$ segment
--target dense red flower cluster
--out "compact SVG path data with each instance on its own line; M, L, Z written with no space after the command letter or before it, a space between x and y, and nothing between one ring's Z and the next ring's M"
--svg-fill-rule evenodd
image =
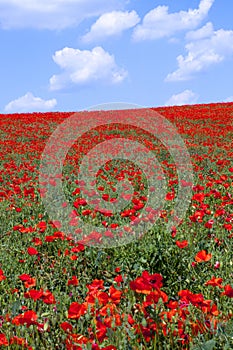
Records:
M227 262L223 255L233 238L233 202L232 131L232 104L218 104L187 107L160 108L155 110L175 124L180 135L185 135L185 144L190 151L195 179L190 207L183 231L173 226L170 238L175 260L185 258L190 272L190 276L181 276L179 281L168 282L170 278L154 264L130 280L126 275L123 266L109 266L110 278L94 279L87 283L88 274L78 274L75 270L80 261L86 273L88 262L85 245L92 242L101 244L103 237L97 230L84 235L79 227L75 231L80 240L76 243L62 228L62 221L49 221L40 206L40 197L45 196L47 183L56 188L58 176L49 179L44 176L39 194L38 185L38 164L47 139L54 128L72 113L63 113L0 115L0 126L4 136L1 140L0 199L6 220L2 234L21 243L12 250L17 256L16 264L8 264L1 260L0 279L2 310L0 316L0 347L19 347L34 350L33 336L38 333L42 340L44 332L50 332L51 338L58 336L63 340L67 350L82 350L86 344L93 350L118 350L109 337L120 330L129 343L131 337L139 344L151 344L158 337L173 339L183 349L187 349L190 342L199 335L214 334L218 326L232 317L231 312L227 315L221 311L221 303L233 299L233 287L230 283L232 276L223 276L223 268ZM84 220L96 222L106 229L104 238L111 240L123 221L121 236L133 234L134 224L153 222L157 216L165 224L172 212L172 206L176 200L179 181L174 166L165 155L161 162L163 174L158 173L158 179L165 174L168 184L165 199L167 207L160 210L147 206L148 194L156 195L157 188L147 184L142 170L129 164L124 167L110 161L100 169L97 175L96 190L86 190L84 181L73 180L68 175L65 179L71 188L72 208L69 225L76 228L80 215ZM95 144L116 137L114 125L109 125L107 136L104 127L96 128L95 133L82 135L80 143L74 144L75 154L68 154L66 160L74 167ZM162 150L163 145L156 146L152 136L138 130L129 130L125 124L118 129L131 140L135 139L157 154ZM120 197L129 203L116 217L111 210L101 210L96 194L97 190L103 201L117 204L117 183L126 180ZM197 290L179 288L175 294L170 288L182 284L182 279L194 281L203 268L204 279L202 287L194 285ZM13 253L4 243L4 254ZM129 111L117 111L124 116L126 121ZM183 180L180 186L187 187L191 184ZM130 194L127 182L134 188ZM148 110L140 112L146 118ZM53 277L54 285L48 285ZM62 286L58 279L63 276ZM71 175L77 175L75 169ZM145 208L145 215L140 215ZM201 234L202 240L196 239ZM46 336L41 344L46 343ZM97 113L92 116L99 118Z

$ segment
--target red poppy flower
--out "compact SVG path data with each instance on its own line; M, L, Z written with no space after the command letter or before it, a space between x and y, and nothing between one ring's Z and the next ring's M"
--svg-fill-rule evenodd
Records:
M42 240L37 237L35 237L32 239L32 243L33 243L37 246L42 245Z
M47 227L47 223L44 221L40 221L42 222L39 222L37 226L39 229L40 233L46 232L45 231Z
M177 240L176 243L177 246L182 249L186 247L188 245L188 241L186 240L181 241Z
M51 236L46 236L45 238L45 242L53 242L56 238L57 237Z
M104 305L106 305L108 303L109 299L108 294L105 292L94 292L90 293L90 303L91 303L93 299L95 303L95 298L97 298L99 303L99 304ZM88 296L87 297L88 299Z
M211 219L212 220L208 220L210 221L206 222L204 226L206 227L204 228L208 228L211 229L213 226L214 222L215 221Z
M143 271L142 276L137 278L133 281L130 282L130 288L138 293L149 294L152 290L153 289L158 289L162 287L162 277L160 274L156 274L150 275L147 271Z
M76 188L72 193L72 195L75 195L80 194L80 188Z
M224 224L223 226L226 230L231 231L233 229L233 225L231 224Z
M120 225L116 223L112 223L111 225L110 223L110 228L115 229Z
M212 254L206 254L208 253L204 250L200 251L196 254L195 259L196 262L206 262L210 260L212 258Z
M72 278L68 280L67 284L68 286L71 285L77 286L79 282L78 281L77 277L76 276L72 276Z
M24 292L24 297L26 298L30 298L34 300L37 300L41 298L43 294L43 290L42 289L38 290L32 289L31 290L25 293Z
M180 302L191 303L195 306L199 306L203 304L204 299L203 295L201 293L199 294L195 294L188 290L182 290L178 292L178 294L181 298Z
M108 201L109 201L109 194L103 194L102 197L103 200Z
M225 295L231 298L233 298L233 287L232 289L231 285L227 284L229 285L224 286L224 292L220 294L222 295Z
M75 208L79 208L79 206L86 206L87 205L87 201L85 199L79 198L78 200L77 198L73 204Z
M12 324L21 325L26 324L28 328L30 325L37 324L37 322L36 321L38 316L37 315L33 310L29 310L24 313L13 318L12 323Z
M0 333L0 346L8 346L9 344L7 339L5 335L6 334Z
M6 275L5 277L2 269L0 269L0 281L2 281L6 279Z
M122 293L121 291L116 289L112 286L110 286L109 290L110 298L111 296L111 301L115 304L121 303L120 302Z
M146 296L146 300L143 304L145 307L155 303L156 304L157 304L160 298L164 301L162 302L167 302L168 300L168 296L163 292L159 290L155 290L157 291L152 291L151 293Z
M80 304L77 302L73 302L70 306L68 312L68 318L74 319L78 319L79 318L86 313L87 309L87 305L86 303Z
M73 328L71 324L68 322L64 322L60 324L60 326L65 332L69 332L70 331L71 332Z
M53 236L57 238L59 238L63 240L65 239L65 234L64 233L60 231L55 231L57 232L54 232Z
M205 194L203 193L197 193L193 195L192 200L194 200L199 202L203 202L204 198L205 198Z
M30 288L36 286L36 279L35 278L31 278L26 281L24 283L25 288Z
M75 345L73 345L73 342L79 344L87 344L88 342L88 338L82 335L78 334L74 333L76 334L70 334L68 338L67 339L67 340L71 340L72 344L71 343L69 348L67 345L67 350L82 350L83 348L79 346Z
M100 342L101 342L105 339L107 331L107 327L102 323L103 322L97 321L96 328L97 329L96 332L96 336L99 341Z
M95 290L99 290L100 288L100 290L104 289L104 282L105 281L96 279L94 280L93 280L91 284L87 285L87 287L89 290L90 291Z
M82 244L78 244L78 245L72 248L71 251L72 252L77 253L85 250L85 246Z
M28 254L32 256L32 255L36 255L40 253L33 247L29 247L27 250Z
M48 289L46 292L45 291L41 297L41 301L42 299L44 303L49 304L56 304L56 301L54 296Z
M92 210L87 209L82 211L82 215L86 216L91 214L92 212Z
M175 198L175 194L173 192L169 192L168 194L167 192L165 199L169 201L174 199Z
M143 279L144 279L149 283L153 286L151 287L161 288L163 285L162 281L163 279L162 275L157 273L153 274L149 274L148 271L143 271L142 274Z
M204 298L202 294L201 293L197 294L192 293L189 295L189 299L191 303L195 306L199 306L202 305L202 304L204 300Z
M123 279L122 275L119 275L115 277L114 280L116 283L117 281L117 285L120 286L120 285L123 281Z
M27 281L31 279L31 276L28 274L23 274L19 276L19 279L24 282Z
M23 338L16 336L14 336L10 338L10 345L15 344L25 347L27 347L27 340ZM27 348L31 350L33 348L29 347Z
M219 278L213 277L204 284L206 285L210 285L214 287L218 287L217 286L221 288L223 288L222 284L221 286L222 280L222 278Z

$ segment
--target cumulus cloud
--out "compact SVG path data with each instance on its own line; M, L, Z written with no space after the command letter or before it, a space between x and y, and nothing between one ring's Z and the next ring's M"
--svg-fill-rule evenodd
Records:
M177 57L178 69L172 73L168 74L165 80L168 81L182 81L192 79L196 73L203 71L209 68L211 65L219 63L223 61L228 57L233 56L233 31L220 29L221 30L214 31L212 24L208 24L194 32L187 34L187 37L194 40L186 44L185 48L187 52L187 56L180 55Z
M111 11L113 12L106 13L99 17L95 23L91 27L90 31L82 38L84 42L89 42L115 35L121 34L123 31L133 27L139 23L140 19L136 12L134 11L129 12L125 11L126 12L120 11Z
M143 19L142 23L135 27L133 34L133 40L138 41L150 39L150 40L173 36L177 32L185 30L191 30L197 28L203 20L207 15L215 0L201 0L198 9L190 9L187 11L182 11L174 13L168 13L168 6L159 6L152 10L147 13Z
M192 91L187 89L187 90L184 91L180 93L172 95L168 101L166 103L167 106L171 106L175 105L179 106L180 105L194 104L197 103L198 97L198 95Z
M56 99L44 100L39 97L35 97L31 92L27 92L25 95L8 103L5 107L5 112L10 113L14 113L12 112L19 113L28 112L32 112L49 111L53 109L57 104L57 103Z
M56 51L53 57L54 62L64 70L60 75L53 75L50 79L50 90L60 90L69 87L73 85L88 84L95 81L113 84L122 82L127 77L127 72L117 66L114 56L105 51L102 47L96 47L91 50L82 50L66 47L61 50Z
M212 35L214 31L213 24L210 22L208 22L208 23L199 29L194 31L191 31L186 34L186 39L190 41L200 40L212 36Z
M0 25L3 29L20 28L28 28L26 27L43 29L58 30L77 25L83 20L95 16L99 16L108 11L117 10L122 10L122 9L127 1L125 0L61 0L0 0Z

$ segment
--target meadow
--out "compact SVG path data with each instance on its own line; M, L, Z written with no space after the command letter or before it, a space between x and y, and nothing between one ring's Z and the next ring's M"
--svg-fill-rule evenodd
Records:
M62 122L73 114L64 112L0 115L0 322L0 347L4 349L130 350L181 349L233 349L233 268L233 153L232 149L233 123L233 103L155 108L141 111L145 117L148 111L157 112L172 123L185 143L191 159L193 171L192 195L185 215L180 224L167 231L166 226L173 212L174 204L179 192L179 178L174 160L162 143L152 135L137 128L125 127L131 111L113 111L125 121L123 126L117 123L88 130L73 145L66 156L62 176L62 183L66 197L72 208L69 224L74 229L80 216L87 224L105 228L105 238L96 231L84 233L77 229L75 237L62 229L62 223L50 217L43 202L48 183L56 191L56 179L41 182L40 170L41 156L50 136ZM95 144L121 137L140 142L156 155L166 180L165 206L159 211L147 207L146 215L142 217L142 224L152 222L158 213L158 218L149 230L126 244L112 245L116 230L124 226L126 238L133 232L131 222L140 221L140 214L146 206L148 195L155 196L143 171L129 160L115 159L104 164L96 176L96 188L101 198L108 203L118 201L117 184L123 179L132 185L133 193L127 197L127 188L121 194L125 200L130 199L120 213L114 214L109 210L100 212L87 202L94 195L85 190L85 181L78 180L78 169L83 156L89 152ZM109 112L82 112L92 121L101 114L108 116ZM51 206L56 206L56 195L50 199ZM109 244L103 247L103 238Z

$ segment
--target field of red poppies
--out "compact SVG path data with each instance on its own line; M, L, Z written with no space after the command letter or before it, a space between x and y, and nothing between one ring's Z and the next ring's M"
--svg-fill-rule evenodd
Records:
M159 113L173 124L182 138L190 154L193 170L192 196L184 218L168 232L166 226L174 210L174 204L179 192L179 178L175 164L168 150L152 135L137 128L126 127L128 116L135 112L127 110L111 112L119 115L119 120L125 120L124 125L115 123L88 130L71 147L65 159L62 175L62 181L67 201L63 203L64 208L70 203L72 209L69 224L74 229L80 217L88 224L105 228L105 238L110 244L118 227L124 227L124 234L132 234L132 222L140 221L140 214L146 206L148 194L153 195L153 188L149 185L148 178L139 167L126 159L115 159L103 165L96 176L96 185L99 195L105 202L112 203L117 200L117 183L125 178L133 187L133 195L128 195L126 189L121 194L128 202L120 213L114 214L109 210L100 212L87 200L94 196L90 191L85 191L85 181L78 180L79 165L83 156L89 152L95 144L121 137L140 142L156 155L166 180L165 206L160 210L147 207L147 215L142 217L143 223L152 222L158 213L158 219L147 232L125 244L103 247L101 235L95 230L85 234L76 228L76 236L63 229L63 223L51 218L43 201L49 186L56 190L56 179L41 179L40 168L42 154L51 134L71 113L44 113L0 115L0 213L0 346L4 349L133 350L154 349L233 349L233 275L232 271L233 225L233 153L232 148L233 122L233 103L213 104L149 109ZM92 120L104 114L108 117L110 112L81 112ZM50 200L52 205L56 206L56 196ZM144 118L149 110L143 109Z

